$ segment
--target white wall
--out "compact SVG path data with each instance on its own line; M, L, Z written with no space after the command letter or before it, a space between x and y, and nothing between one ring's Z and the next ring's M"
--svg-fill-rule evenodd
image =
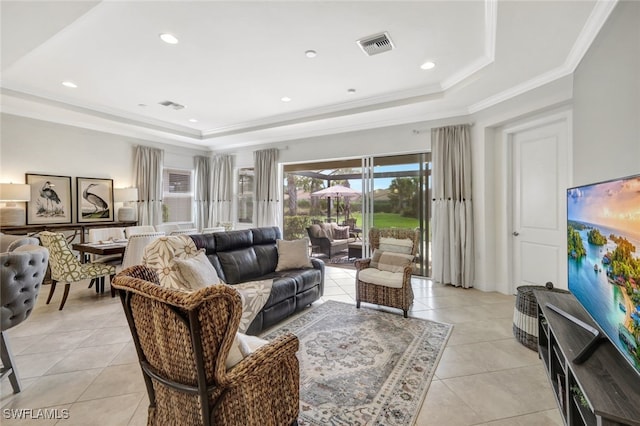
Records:
M576 70L574 80L574 186L640 173L640 2L632 1L620 1L613 11Z
M134 148L139 145L152 146L165 150L165 164L169 167L191 170L194 166L193 156L198 155L209 155L209 151L199 151L106 133L6 114L2 114L0 136L0 182L25 183L25 173L47 174L71 176L75 188L75 177L90 177L114 179L114 187L128 187L133 185L133 172Z

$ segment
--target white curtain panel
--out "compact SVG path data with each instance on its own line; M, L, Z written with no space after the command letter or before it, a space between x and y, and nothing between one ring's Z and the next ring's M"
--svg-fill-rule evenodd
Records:
M255 195L256 203L254 211L254 223L257 227L270 226L279 226L279 213L281 210L280 202L278 193L279 189L279 183L277 177L277 163L278 153L277 149L268 149L254 152L255 190Z
M198 229L209 228L210 217L209 210L212 202L213 184L213 157L197 156L194 158L195 164L195 189L194 193L195 211L195 224Z
M472 198L470 124L431 129L433 173L433 203L432 270L433 278L438 282L466 288L472 287L474 270L474 232Z
M135 185L138 189L139 196L138 207L138 225L153 225L161 223L162 215L162 197L163 195L162 174L164 150L142 146L136 146L134 162L134 171Z
M233 172L233 156L229 155L220 155L213 158L212 177L212 193L211 197L212 201L209 206L209 221L206 227L210 228L219 226L220 223L232 222L231 214L232 206Z

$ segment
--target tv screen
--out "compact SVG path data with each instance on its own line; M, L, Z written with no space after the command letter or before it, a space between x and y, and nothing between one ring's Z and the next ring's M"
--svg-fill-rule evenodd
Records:
M567 192L568 283L569 289L630 364L640 373L640 174L629 177L571 188Z

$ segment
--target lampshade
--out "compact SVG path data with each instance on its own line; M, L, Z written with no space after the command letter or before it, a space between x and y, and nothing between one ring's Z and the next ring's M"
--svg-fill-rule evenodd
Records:
M30 201L31 190L30 189L30 185L25 184L0 183L0 202L25 202Z
M121 202L138 201L138 188L114 188L114 198L115 202Z

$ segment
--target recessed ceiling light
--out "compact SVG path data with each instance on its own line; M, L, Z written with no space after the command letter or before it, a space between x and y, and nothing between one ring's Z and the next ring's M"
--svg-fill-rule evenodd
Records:
M63 80L62 85L69 88L77 88L78 86L74 83L70 81L64 81Z
M350 94L354 94L356 93L356 89L352 88L351 88L347 90L347 93Z
M282 103L283 102L290 102L292 99L289 97L285 97L287 96L281 98Z
M196 119L192 118L187 121L194 123L196 123L199 121Z
M308 58L313 58L317 56L317 52L313 50L308 50L305 52L305 56Z
M178 44L179 40L173 34L167 33L162 33L161 35L160 33L160 38L165 42L169 44Z
M435 63L430 61L428 61L424 63L419 67L424 70L429 70L434 68L435 67Z

